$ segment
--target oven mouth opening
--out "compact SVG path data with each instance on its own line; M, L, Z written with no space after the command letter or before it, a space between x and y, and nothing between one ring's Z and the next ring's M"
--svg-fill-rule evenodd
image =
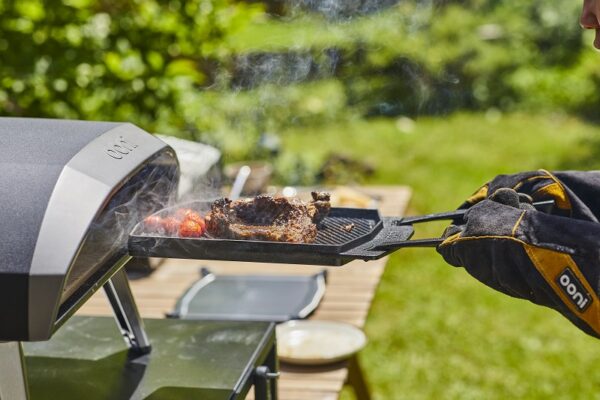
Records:
M61 301L54 324L53 331L55 331L65 322L96 292L120 269L124 267L131 258L128 254L126 250L122 250L111 257L99 267L84 281L79 283L78 287L65 299L61 299Z

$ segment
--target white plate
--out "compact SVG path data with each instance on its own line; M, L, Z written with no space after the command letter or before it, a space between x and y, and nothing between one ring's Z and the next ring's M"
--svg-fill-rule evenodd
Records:
M339 322L299 320L286 322L277 326L277 350L280 360L289 363L309 365L333 363L348 358L363 348L367 341L365 334L359 329L351 325Z

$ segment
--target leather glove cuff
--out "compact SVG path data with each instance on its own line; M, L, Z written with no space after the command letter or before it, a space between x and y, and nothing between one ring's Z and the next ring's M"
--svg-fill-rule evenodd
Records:
M465 216L467 224L454 228L456 233L446 239L438 248L445 260L452 265L465 267L470 274L487 285L511 296L527 299L535 303L556 309L587 333L600 337L600 301L597 294L598 290L600 253L600 224L538 212L530 209L523 209L489 200L484 200L472 207Z

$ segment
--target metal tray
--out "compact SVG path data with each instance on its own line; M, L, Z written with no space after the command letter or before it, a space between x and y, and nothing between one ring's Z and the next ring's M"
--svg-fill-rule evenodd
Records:
M293 319L302 319L308 317L316 308L324 295L326 286L326 271L322 271L316 274L308 276L268 275L216 275L203 267L201 279L197 281L182 294L173 310L167 317L175 318L201 320L267 321L272 322L283 322Z
M208 237L194 238L164 237L143 233L143 223L136 225L129 238L129 252L132 256L143 257L155 257L259 262L340 266L356 259L368 261L380 258L408 242L414 231L411 225L402 225L402 218L382 218L376 209L332 208L328 217L324 219L314 243L308 244L266 241L221 239ZM196 202L185 206L202 211L209 209L208 202ZM354 228L348 232L343 227L354 223ZM159 213L169 213L168 209Z

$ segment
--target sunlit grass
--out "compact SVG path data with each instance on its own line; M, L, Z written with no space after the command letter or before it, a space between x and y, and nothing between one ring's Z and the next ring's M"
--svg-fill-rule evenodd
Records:
M594 373L600 360L600 342L583 334L557 313L492 291L468 276L463 270L449 267L432 248L399 251L390 260L370 314L366 329L371 344L360 354L376 399L590 399L599 397L600 377ZM314 163L331 151L344 152L369 161L378 167L372 183L407 184L414 189L411 211L421 213L450 210L483 183L497 174L539 168L598 168L600 163L593 158L593 144L600 140L600 129L564 115L487 114L458 114L447 117L418 119L411 133L401 132L393 120L358 120L310 129L297 129L283 134L285 149L290 152L309 154ZM421 235L439 235L441 227L437 225L422 228ZM351 391L345 390L342 399L352 399Z
M337 21L329 21L323 17L319 17L315 15L301 15L295 18L272 19L264 17L259 19L228 36L227 43L235 52L241 53L253 51L274 51L315 48L329 48L333 46L346 46L357 42L389 46L397 48L404 47L408 49L414 47L416 38L409 34L426 24L431 16L432 9L427 7L418 7L411 3L403 3L382 12L359 18ZM410 42L413 47L407 46L405 42Z

